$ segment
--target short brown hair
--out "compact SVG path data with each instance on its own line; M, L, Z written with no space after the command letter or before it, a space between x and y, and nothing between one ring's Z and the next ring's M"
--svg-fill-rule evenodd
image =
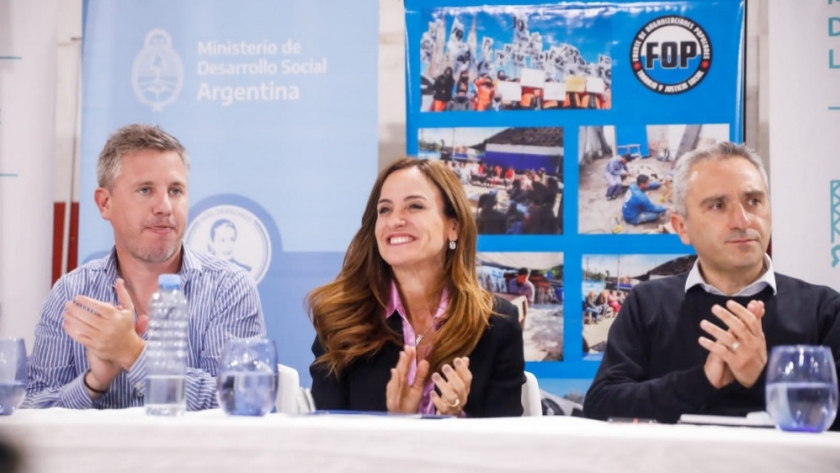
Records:
M141 150L174 151L178 153L188 173L190 168L190 159L184 147L176 138L155 125L137 124L132 124L120 128L110 136L98 158L97 165L97 178L99 187L111 189L120 172L120 165L122 156Z

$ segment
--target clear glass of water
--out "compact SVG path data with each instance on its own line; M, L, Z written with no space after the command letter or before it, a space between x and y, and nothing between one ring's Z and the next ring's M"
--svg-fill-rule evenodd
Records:
M220 362L217 379L219 404L225 413L231 415L262 416L271 411L275 404L278 387L277 353L274 341L265 339L231 339L226 343Z
M766 399L767 411L778 427L786 431L823 432L831 426L837 413L838 405L838 382L835 364L830 347L797 345L795 346L778 346L773 349L768 363L766 379Z
M0 415L11 415L23 402L25 395L27 379L26 352L24 340L20 338L0 338Z

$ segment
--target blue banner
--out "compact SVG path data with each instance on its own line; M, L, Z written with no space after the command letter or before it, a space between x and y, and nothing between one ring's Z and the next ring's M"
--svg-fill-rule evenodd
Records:
M194 249L219 255L247 269L258 282L269 336L276 340L280 361L299 370L304 386L309 384L310 347L314 334L302 301L310 289L331 280L338 272L346 247L359 225L367 194L377 172L377 95L378 3L361 1L350 8L341 0L281 1L181 0L86 1L84 27L81 186L79 252L84 261L108 251L113 243L111 227L100 216L93 202L96 159L109 134L128 123L156 123L182 141L192 158L189 223L184 241Z
M598 366L610 327L628 291L639 282L687 271L695 259L691 248L682 244L670 226L672 168L679 157L692 149L722 141L742 141L743 117L744 4L742 0L651 1L580 1L543 4L514 0L501 3L463 0L406 0L408 154L443 160L457 172L472 203L480 233L478 270L484 287L520 306L528 370L537 375L544 390L543 407L555 413L576 411ZM527 301L521 296L524 279L532 285L533 300Z

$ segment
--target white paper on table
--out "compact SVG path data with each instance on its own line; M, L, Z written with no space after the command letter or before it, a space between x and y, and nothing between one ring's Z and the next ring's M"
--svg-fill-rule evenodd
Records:
M501 95L503 101L521 101L521 87L519 83L513 82L498 82L496 88L497 93Z
M691 414L682 414L679 420L679 424L712 425L732 426L747 427L774 428L775 425L771 418L765 412L759 413L750 413L744 417L732 416L707 415Z
M566 86L564 82L547 82L545 84L543 96L544 100L549 101L549 100L558 101L564 101L566 97Z

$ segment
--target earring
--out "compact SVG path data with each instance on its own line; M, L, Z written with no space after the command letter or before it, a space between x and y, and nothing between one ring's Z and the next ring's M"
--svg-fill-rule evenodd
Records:
M451 250L455 250L456 248L456 241L454 240L450 240L449 245L449 249Z

